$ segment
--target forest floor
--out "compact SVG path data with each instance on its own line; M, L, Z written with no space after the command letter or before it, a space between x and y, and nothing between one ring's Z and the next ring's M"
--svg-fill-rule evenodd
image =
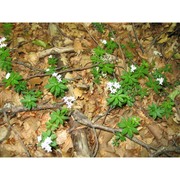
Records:
M150 157L154 156L167 157L178 157L180 153L180 69L179 38L180 29L179 24L171 23L159 23L155 24L147 23L51 23L14 23L9 26L4 26L2 22L0 25L0 37L7 37L5 42L10 50L10 56L12 60L12 68L3 68L3 59L0 60L0 157L95 157ZM50 152L45 151L41 146L38 146L38 136L47 130L47 122L50 120L52 112L67 106L64 102L63 97L54 96L45 86L48 84L51 76L46 70L50 68L48 60L51 56L58 60L55 66L56 72L66 79L68 91L65 92L64 97L74 96L75 100L68 114L68 119L58 126L54 132L56 135L56 147ZM130 105L124 101L118 105L119 101L113 106L108 105L107 99L112 95L107 87L107 83L114 79L121 84L125 72L131 72L130 76L133 77L133 73L141 67L143 62L146 62L144 68L149 70L137 80L127 80L126 84L133 89L134 83L138 83L143 89L145 93L140 95L134 95L133 91L129 91L128 97L133 96L133 104ZM15 91L15 86L5 84L8 80L7 73L12 72L18 72L26 83L27 89L42 92L42 94L35 103L37 104L29 109L23 106L22 101L24 96L22 92ZM126 140L121 142L117 141L118 137L117 131L119 122L132 116L140 117L140 122L136 128L138 132L134 133L132 137L125 133ZM92 57L97 53L104 53L103 49L108 49L107 41L113 50L102 57L109 58L105 63L114 64L108 69L102 70L105 66L101 66L97 63L93 63ZM164 82L158 84L159 74L162 74ZM149 110L153 103L157 105L151 114ZM149 86L147 82L150 81L150 75L151 80L157 76ZM97 52L93 50L99 46L101 49ZM167 102L166 107L162 106L163 102ZM137 68L132 71L132 65ZM158 107L163 107L163 110Z

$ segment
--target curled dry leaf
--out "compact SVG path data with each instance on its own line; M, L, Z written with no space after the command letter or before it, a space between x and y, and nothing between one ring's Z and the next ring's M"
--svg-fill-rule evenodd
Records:
M33 66L34 66L38 63L39 59L39 58L38 54L34 52L30 52L30 53L25 55L25 59Z

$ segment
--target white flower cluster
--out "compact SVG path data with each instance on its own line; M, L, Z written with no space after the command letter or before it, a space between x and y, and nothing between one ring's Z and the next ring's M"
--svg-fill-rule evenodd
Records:
M116 93L117 92L117 88L118 89L122 86L117 82L109 82L107 83L107 87L111 92L112 93Z
M161 78L157 78L156 81L159 81L159 84L162 85L163 85L164 78L162 76Z
M44 140L45 141L41 143L41 145L42 149L46 150L48 152L52 152L52 147L49 145L53 142L52 141L50 137L48 137ZM38 136L38 142L40 142L42 140L42 136L40 136L42 135Z
M162 54L158 51L153 51L153 54L156 56L160 56L161 58Z
M6 79L10 79L9 78L11 74L9 73L7 73L5 77Z
M5 37L1 37L3 38L0 38L0 48L6 47L8 45L3 43L6 39Z
M103 44L107 44L107 41L105 40L100 40Z
M71 108L73 104L72 102L75 101L75 97L72 96L68 97L64 96L66 97L63 97L63 99L66 104L68 108Z
M60 82L62 81L61 77L63 76L59 75L57 74L59 73L53 73L52 75L54 78L55 76L59 83Z
M52 58L52 55L49 55L48 58Z
M133 72L137 69L135 65L134 67L133 63L130 67L131 68L130 71Z

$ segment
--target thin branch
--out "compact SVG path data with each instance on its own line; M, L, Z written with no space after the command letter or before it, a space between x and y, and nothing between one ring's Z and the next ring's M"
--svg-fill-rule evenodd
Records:
M53 47L53 48L42 51L38 53L38 57L41 58L46 57L44 56L48 56L52 54L59 54L69 52L74 52L74 48L72 47L65 47L59 48Z
M60 103L53 104L49 104L43 105L44 104L37 105L37 107L30 109L28 109L22 106L17 106L10 108L4 108L0 109L0 113L4 113L3 112L15 114L20 112L35 111L50 109L54 109L59 108L66 103L62 102Z
M68 73L66 72L80 71L86 70L94 67L98 66L98 64L97 64L90 66L81 68L77 68L69 69L62 71L58 72L59 74ZM33 75L26 78L25 80L27 80L37 77L42 77L49 76L49 74L35 74L37 75Z
M144 50L138 38L135 30L135 26L134 23L132 23L132 27L135 37L136 40L139 45L140 48L143 54L144 54L145 51Z
M172 146L168 146L170 147L161 147L151 156L153 157L157 157L161 155L162 154L170 152L174 152L180 154L180 147Z
M83 23L82 25L83 27L87 32L96 44L99 45L95 38L94 38L88 30L84 25Z
M122 130L120 129L111 128L109 127L96 124L92 124L92 122L83 114L77 110L76 110L71 114L73 115L71 115L73 119L81 124L85 125L92 128L99 129L105 131L110 132L114 134L116 132L122 132ZM157 151L157 148L154 147L143 142L136 138L135 137L131 138L130 137L126 135L127 138L136 143L147 149L149 152L151 149Z

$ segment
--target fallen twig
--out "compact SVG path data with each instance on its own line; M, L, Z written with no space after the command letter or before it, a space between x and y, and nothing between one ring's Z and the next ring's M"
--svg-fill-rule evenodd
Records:
M4 108L0 109L0 113L4 113L2 112L8 113L17 114L15 113L30 111L36 111L50 109L60 108L60 107L66 103L62 102L61 103L51 104L47 104L45 105L41 104L37 105L37 107L30 109L28 109L22 106L15 106L11 108Z
M109 127L96 124L92 124L92 122L83 114L77 110L76 110L71 114L73 115L71 115L73 119L81 124L85 125L89 127L102 130L113 133L114 134L116 132L122 132L122 130L120 129L111 128ZM143 147L147 149L148 151L153 150L157 151L157 148L154 147L143 142L136 138L135 137L131 138L129 136L125 136L129 139Z
M180 154L180 147L179 146L175 147L177 146L170 146L168 147L160 147L153 155L152 153L152 157L157 157L161 155L162 154L170 152L174 152Z
M134 23L132 23L132 27L135 37L136 40L139 45L140 48L143 54L144 54L145 51L144 50L137 36L135 29Z
M44 56L48 56L52 54L59 54L69 52L73 52L74 51L74 47L65 47L59 48L53 47L53 48L42 51L38 53L38 57L41 58L46 57Z
M84 25L83 23L82 25L83 27L93 40L97 45L99 45L95 38L94 38L88 30Z

